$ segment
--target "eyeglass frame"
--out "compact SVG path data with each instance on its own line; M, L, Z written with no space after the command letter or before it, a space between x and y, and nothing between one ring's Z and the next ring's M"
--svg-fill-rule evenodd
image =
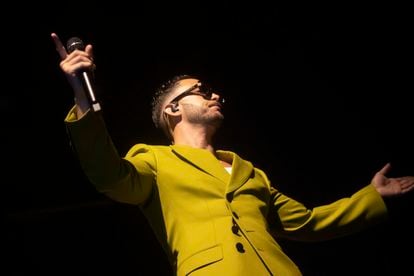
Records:
M211 99L213 92L213 90L209 87L205 85L203 86L204 85L200 82L197 82L197 83L193 85L189 88L185 90L185 91L178 95L169 102L169 104L177 103L183 98L190 95L197 95L201 96L206 99ZM195 89L198 88L200 92L193 92L194 88Z

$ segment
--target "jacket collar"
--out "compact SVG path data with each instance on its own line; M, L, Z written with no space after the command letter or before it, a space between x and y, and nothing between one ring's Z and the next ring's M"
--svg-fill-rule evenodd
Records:
M174 153L178 155L182 160L189 163L208 174L209 174L227 184L226 193L230 193L234 191L244 184L249 178L253 170L253 165L249 162L244 160L234 153L230 151L224 151L220 150L216 151L216 157L209 150L194 148L188 146L176 145L172 145L171 147ZM219 161L220 159L232 164L232 171L231 175L227 172Z

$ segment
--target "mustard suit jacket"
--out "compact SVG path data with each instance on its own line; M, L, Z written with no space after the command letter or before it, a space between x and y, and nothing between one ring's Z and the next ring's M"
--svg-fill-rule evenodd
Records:
M286 196L273 187L263 171L253 166L251 162L244 160L235 153L227 151L217 151L216 155L232 164L232 173L228 173L213 154L206 150L177 145L169 146L155 146L144 144L135 144L123 158L119 156L107 132L104 121L99 113L89 112L78 120L72 109L65 120L73 147L77 154L84 172L97 189L111 198L120 202L138 205L145 215L164 249L177 275L239 276L284 275L282 276L301 275L300 270L283 251L275 238L279 237L307 241L314 241L330 239L358 231L386 217L386 207L381 197L371 184L366 186L348 198L344 198L327 205L309 209L302 204Z

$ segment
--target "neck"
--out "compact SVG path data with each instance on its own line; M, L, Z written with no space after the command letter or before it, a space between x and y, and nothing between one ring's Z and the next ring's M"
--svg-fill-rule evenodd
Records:
M184 145L196 148L206 149L214 154L214 148L212 143L213 131L207 127L202 126L186 125L177 125L174 130L174 145Z

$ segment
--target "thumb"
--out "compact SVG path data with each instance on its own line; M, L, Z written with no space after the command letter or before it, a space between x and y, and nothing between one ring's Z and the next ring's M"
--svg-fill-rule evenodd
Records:
M388 163L379 171L377 172L380 174L385 175L389 172L391 168L391 164L389 163Z
M93 48L91 44L89 44L85 47L85 51L89 56L93 61Z

